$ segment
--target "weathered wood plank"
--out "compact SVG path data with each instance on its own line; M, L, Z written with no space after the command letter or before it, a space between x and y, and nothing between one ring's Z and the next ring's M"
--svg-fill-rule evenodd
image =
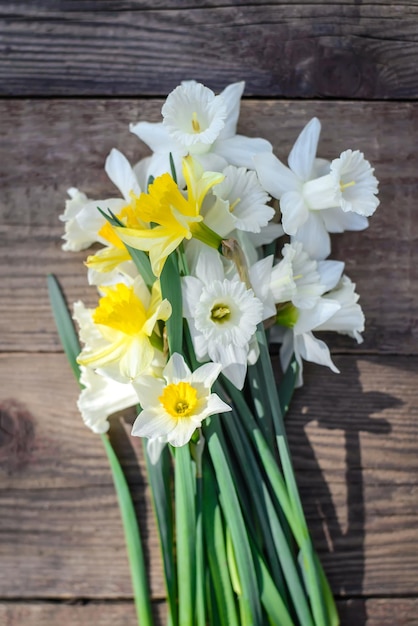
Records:
M306 367L306 387L295 395L287 424L299 485L309 521L322 519L322 524L316 523L310 528L337 594L357 595L360 588L368 595L414 594L416 590L416 576L413 572L417 562L417 554L408 547L417 530L415 507L418 489L418 465L415 448L417 442L416 421L418 412L416 406L417 392L414 386L418 371L415 359L384 359L367 357L356 359L339 359L341 374L335 377L317 371L315 367ZM393 571L399 574L401 569L406 581L395 591L393 584ZM404 556L397 566L390 566L394 553Z
M181 7L169 2L79 2L42 0L34 3L27 0L22 2L3 2L0 11L0 93L10 95L163 95L183 79L196 78L218 90L235 79L246 79L248 95L292 97L395 98L417 98L418 80L415 69L418 50L418 8L415 2L392 3L388 0L353 2L266 2L181 3Z
M85 626L90 623L96 626L130 626L134 623L135 615L133 605L127 602L122 603L116 602L109 603L89 602L82 604L70 604L22 603L1 602L0 607L0 621L7 626L58 626ZM351 600L336 600L341 619L341 626L418 626L418 601L414 599L383 599ZM163 626L165 622L165 603L154 603L156 626Z
M336 356L336 362L342 372L341 376L320 373L319 368L307 368L305 388L297 391L288 421L289 436L302 497L311 531L335 593L345 596L407 595L416 593L418 570L418 470L418 426L417 411L418 361L416 357L371 357ZM1 404L0 455L0 539L0 599L69 599L86 598L115 600L131 598L130 581L118 511L110 475L100 439L85 429L75 407L77 388L62 354L5 354L0 356ZM112 439L121 457L130 484L135 493L136 507L147 544L151 585L155 599L165 597L155 527L152 517L139 439L129 437L121 422L116 421L112 428ZM4 400L13 397L26 407L24 411L14 410Z
M0 607L0 623L6 626L46 626L85 626L89 625L98 626L131 626L136 623L135 609L132 602L111 602L105 603L91 602L76 604L37 603L31 602L13 603L1 602ZM163 626L166 622L166 607L164 602L153 602L155 626Z
M60 248L63 229L57 217L62 213L67 187L77 186L92 198L104 198L117 194L103 171L105 158L113 146L123 150L134 163L147 154L147 149L128 130L129 122L141 119L159 120L161 100L103 101L72 100L68 101L16 101L0 102L0 187L0 265L3 269L0 296L0 349L8 351L37 351L60 350L47 301L45 275L54 271L61 279L70 303L81 298L94 305L95 292L87 287L82 262L87 253L64 253ZM270 137L280 158L285 159L300 129L315 114L323 121L323 134L320 145L320 156L332 158L348 147L362 149L374 165L381 184L381 204L367 231L334 236L334 257L346 261L348 273L357 284L367 321L365 341L360 350L396 353L418 353L418 332L415 315L418 268L414 255L418 242L418 221L414 218L418 193L418 158L414 139L418 134L418 110L413 104L397 103L309 102L265 102L244 101L242 107L240 131L249 135ZM358 350L352 340L334 340L332 345L341 351Z

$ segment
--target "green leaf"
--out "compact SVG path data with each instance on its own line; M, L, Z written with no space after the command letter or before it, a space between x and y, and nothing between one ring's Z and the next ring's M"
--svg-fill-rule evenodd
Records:
M144 280L147 286L151 288L154 283L156 278L152 271L150 261L148 255L144 251L135 249L125 244L125 248L126 247L138 271Z
M230 571L226 566L227 560L225 537L223 528L224 524L219 502L215 476L209 462L203 464L203 511L204 537L207 550L207 555L218 611L219 621L215 622L221 626L240 626L238 620L235 600L231 582Z
M273 581L261 555L256 552L256 558L258 562L258 566L261 601L268 616L269 622L272 626L294 626L294 623L284 602L282 597ZM300 623L306 626L311 622L300 621Z
M170 317L166 322L168 343L170 355L176 353L183 354L183 330L182 307L182 300L181 283L176 254L174 251L166 260L160 279L163 300L165 298L171 303L172 309L172 313Z
M177 573L175 564L174 531L174 517L172 503L171 480L171 459L168 446L165 446L161 453L159 460L155 463L151 463L147 450L146 440L143 438L143 446L146 463L148 480L151 490L153 506L158 528L163 565L169 611L172 626L178 626L177 585Z
M293 529L301 551L301 561L304 571L304 579L309 597L316 626L328 626L329 622L328 617L325 611L321 591L321 585L314 559L314 552L303 510L291 460L290 452L284 425L282 411L263 326L259 325L256 333L260 351L259 361L268 387L269 400L276 432L276 441L291 506L296 525Z
M298 365L294 356L293 357L279 385L278 391L279 395L281 410L284 417L289 409L290 402L292 398L295 388L296 380L298 372Z
M282 604L286 604L286 593L283 583L283 575L286 580L287 586L293 601L293 605L301 623L305 626L314 626L303 585L300 579L295 555L293 554L272 499L264 477L266 474L262 472L252 447L240 427L242 418L232 411L232 415L224 415L224 423L230 434L230 440L233 441L240 468L244 476L245 492L251 497L250 510L246 511L242 500L242 505L249 521L248 527L254 514L260 526L265 546L264 550L270 564L270 571L275 585L282 600ZM260 546L260 553L264 547Z
M118 459L110 442L107 435L100 435L107 454L112 474L121 514L130 566L131 576L138 622L139 626L153 626L154 622L153 620L147 573L145 564L145 560L140 536L140 532L132 500L127 483Z
M73 372L78 381L80 377L80 369L77 362L77 358L81 350L77 334L64 297L58 282L54 275L50 274L47 278L47 282L50 301L51 306L56 326L60 339L63 348Z
M148 256L144 251L136 249L126 244L124 244L140 274L149 288L155 283L156 278L152 271L150 261ZM109 209L109 213L104 212L103 210L97 207L99 211L102 215L111 225L124 228L125 226Z
M239 599L243 624L248 624L252 626L262 626L262 614L258 584L255 573L254 564L246 528L238 498L232 478L231 467L231 461L227 453L227 446L219 425L219 417L209 419L206 428L208 446L220 491L222 509L232 537L242 593Z
M195 555L196 541L196 513L195 509L196 481L195 468L190 456L189 445L175 448L175 500L176 522L176 544L177 566L178 592L179 620L180 626L195 626L195 601L196 567Z
M169 161L170 165L171 175L175 183L177 184L177 175L175 166L172 153L170 151L169 156Z

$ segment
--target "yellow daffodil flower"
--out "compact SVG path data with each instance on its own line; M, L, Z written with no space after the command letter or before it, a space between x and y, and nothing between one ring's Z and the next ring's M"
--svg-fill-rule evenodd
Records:
M125 245L115 230L107 220L99 231L98 236L106 242L106 246L87 258L85 265L90 269L103 273L110 272L118 267L121 264L132 259ZM134 228L147 229L148 225L144 221L140 219L137 207L140 197L131 193L131 203L122 209L116 216L128 228Z
M148 193L142 193L136 205L136 209L142 220L156 225L150 229L134 227L115 227L115 230L122 241L133 248L149 252L152 269L155 275L159 277L167 257L178 247L183 240L194 237L215 248L219 247L222 238L209 229L203 222L203 217L200 213L204 198L212 187L223 180L223 174L212 172L204 172L201 166L190 156L183 159L183 173L187 187L187 197L184 196L171 176L167 173L160 176L150 185Z
M105 371L121 381L134 380L149 368L155 356L155 343L161 340L156 329L157 320L166 321L171 314L171 304L166 300L162 300L159 282L155 282L151 294L142 279L138 277L130 287L123 283L101 288L104 294L86 324L79 315L78 320L81 326L81 335L86 344L78 359L78 364Z

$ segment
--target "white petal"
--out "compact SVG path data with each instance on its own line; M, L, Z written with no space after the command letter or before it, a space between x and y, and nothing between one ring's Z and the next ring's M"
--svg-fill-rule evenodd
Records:
M300 190L302 183L295 174L274 155L268 152L254 156L254 162L257 175L264 189L275 198L280 199L285 192Z
M215 363L211 362L203 365L193 372L190 378L190 383L202 383L209 390L219 375L221 371L222 367L219 363Z
M71 197L65 201L65 209L64 214L60 215L59 218L62 221L66 221L75 218L80 211L83 207L89 200L87 196L76 188L72 187L67 190L67 194Z
M368 221L367 217L351 212L345 212L339 207L328 209L321 211L321 216L328 232L333 233L340 233L347 230L354 231L361 231L368 227Z
M263 320L275 315L276 313L275 301L270 287L272 271L272 266L274 258L272 254L254 264L249 270L249 274L254 293L263 304Z
M311 177L321 128L321 124L317 118L313 118L304 128L298 137L289 155L288 162L289 166L301 180L306 181Z
M299 316L294 327L294 332L298 335L313 330L325 322L335 314L342 306L337 301L325 298L321 298L313 308L309 309L299 309Z
M119 151L113 148L107 158L105 165L105 171L110 179L120 191L124 197L129 203L131 200L131 195L132 191L137 197L141 192L141 190L133 170L127 158Z
M148 340L133 338L130 343L128 349L125 348L119 362L120 371L123 376L132 381L145 372L151 364L154 357L154 349Z
M280 224L274 223L268 223L270 224L260 228L260 233L248 233L249 238L252 243L256 247L258 247L269 244L280 237L283 236L284 232L283 228Z
M304 201L303 197L299 191L288 191L282 195L280 202L280 206L282 213L282 221L284 232L290 235L295 235L298 231L307 221L309 216L309 210Z
M135 124L130 124L130 131L139 137L142 141L148 145L153 152L167 154L170 152L182 152L186 155L186 151L175 141L170 136L168 130L162 123L139 122Z
M132 384L133 387L137 395L140 405L144 409L158 405L160 396L162 395L165 385L165 381L148 375L138 377Z
M146 192L149 178L149 174L148 172L153 156L149 156L142 158L139 162L134 165L133 170L136 177L139 185L142 190ZM165 172L160 173L166 173Z
M197 427L196 423L188 419L179 419L175 427L167 436L167 441L175 447L181 447L188 443Z
M344 262L338 261L319 261L317 267L320 277L321 283L324 287L324 293L331 290L336 286L340 279L342 275L344 268Z
M215 232L224 238L235 228L236 220L229 209L229 202L220 198L218 198L204 215L204 223Z
M231 411L233 409L227 404L221 400L217 394L211 394L208 399L207 412L207 417L211 415L227 412Z
M297 231L292 240L298 241L302 243L305 250L311 259L324 259L330 254L331 248L331 241L320 214L313 212L309 212L308 219Z
M208 351L210 356L213 361L219 361L222 365L222 372L238 389L242 389L244 384L247 370L248 345L244 347L233 346L232 344L227 346L218 345L214 346L208 346Z
M130 384L121 384L111 379L103 377L92 370L88 368L81 366L81 376L80 381L83 386L77 404L86 425L92 429L95 433L102 433L108 431L109 425L107 420L108 416L118 411L134 406L137 401L135 392L133 388Z
M294 338L297 345L297 350L301 357L305 360L329 367L334 373L339 373L339 371L332 361L328 346L322 341L318 339L311 333L305 333Z
M260 138L251 138L240 135L236 135L227 139L218 139L213 146L213 151L224 158L230 164L239 167L245 167L248 169L254 169L254 163L253 158L258 154L272 152L272 146L267 140Z
M321 325L317 327L317 330L327 330L336 331L343 334L346 334L356 339L359 344L363 341L361 334L364 330L364 324L365 320L364 315L360 306L357 302L359 298L355 291L355 285L347 276L343 276L337 288L328 294L326 298L336 300L340 305L340 309L331 317Z
M240 100L245 87L245 81L229 84L220 94L224 103L226 110L225 126L221 131L219 135L219 139L225 139L235 135L240 109Z
M203 283L197 278L193 276L186 276L181 279L181 281L183 304L183 315L188 319L194 319L195 308L200 299L203 288Z
M81 229L90 234L91 238L95 241L100 241L103 243L107 243L98 234L98 232L105 223L106 220L98 209L100 208L106 215L110 210L115 214L119 213L124 206L126 206L126 201L120 198L111 198L103 200L90 201L82 209L77 217L77 221Z
M209 285L216 280L222 281L224 278L224 272L220 254L214 249L207 246L204 246L201 250L196 264L195 271L197 277L202 281L204 285Z
M171 357L166 366L163 373L164 377L168 384L173 383L177 383L185 379L190 377L191 372L184 359L182 355L178 353L174 353Z
M140 412L133 425L131 434L134 436L147 437L153 439L160 437L168 437L171 432L176 426L176 420L171 417L161 407L160 411L156 410L146 409Z

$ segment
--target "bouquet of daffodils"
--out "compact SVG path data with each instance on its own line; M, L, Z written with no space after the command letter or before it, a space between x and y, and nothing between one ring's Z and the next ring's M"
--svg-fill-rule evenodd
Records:
M312 544L299 497L283 421L294 387L301 386L304 360L324 365L337 372L326 343L317 337L317 331L338 331L360 341L365 321L353 283L344 273L344 262L330 260L330 233L364 229L378 204L376 177L361 152L349 149L330 162L316 157L321 123L314 117L303 129L290 152L287 167L274 154L268 140L235 134L244 83L231 84L218 96L201 84L188 80L171 92L162 107L162 123L137 122L129 129L151 148L152 154L133 166L117 149L112 149L104 168L121 195L103 200L90 199L73 187L64 213L66 250L80 250L99 243L86 261L89 283L97 287L100 297L94 310L77 301L74 309L81 349L56 282L49 277L52 304L63 345L82 386L78 406L86 425L102 437L109 458L122 511L139 625L154 624L139 530L126 482L107 434L111 413L137 405L132 435L144 438L144 450L162 551L170 626L336 626L339 621L329 586ZM281 375L272 371L270 344L280 344Z

